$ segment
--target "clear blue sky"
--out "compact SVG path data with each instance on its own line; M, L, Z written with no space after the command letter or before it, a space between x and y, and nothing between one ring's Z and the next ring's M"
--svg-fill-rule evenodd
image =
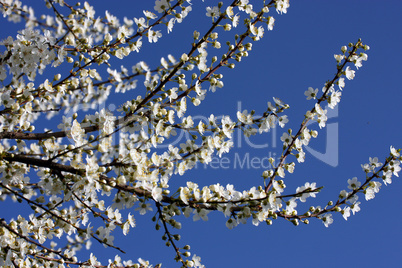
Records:
M255 43L249 57L242 60L234 70L224 72L225 87L207 95L206 99L198 109L191 109L194 115L203 116L228 114L234 119L240 101L242 109L265 111L267 101L272 101L272 97L279 97L291 106L287 113L290 121L287 127L295 128L299 126L305 112L314 103L305 99L304 92L309 86L321 89L325 81L331 79L336 71L336 63L332 55L340 53L340 47L361 38L364 43L369 45L368 60L357 72L354 80L346 82L337 116L332 117L328 122L338 127L338 163L334 168L306 152L306 163L296 165L295 173L286 177L287 193L291 193L306 181L313 182L325 187L316 199L308 199L307 205L325 205L328 200L336 200L340 190L347 188L347 179L357 176L363 181L364 175L360 165L368 162L368 158L377 156L382 163L389 152L389 145L401 148L402 113L400 108L402 94L401 79L402 39L401 31L402 21L402 1L379 1L348 0L332 1L307 0L303 1L291 1L287 15L278 15L275 11L271 11L276 20L274 30L270 32L266 31L263 39ZM225 226L226 220L222 214L210 213L208 222L195 222L182 218L181 245L190 244L192 253L202 257L202 263L210 267L398 267L402 260L402 232L400 208L402 204L401 181L393 176L393 183L389 186L382 185L381 190L372 201L365 201L364 196L360 196L361 211L346 221L340 215L334 214L334 223L327 229L321 221L312 219L309 224L296 227L283 220L275 220L272 226L261 225L257 228L250 223L228 230ZM259 145L268 142L268 147L260 149L251 148L244 142L226 155L233 165L227 169L200 168L172 179L175 185L184 185L187 180L196 182L201 186L218 182L223 185L234 184L237 190L247 189L252 185L260 185L262 169L244 168L232 168L236 158L247 155L261 159L267 155L280 154L281 148L272 144L272 134L265 134L252 140ZM177 58L190 49L189 40L193 31L206 29L205 7L214 5L217 1L193 1L193 9L185 23L177 24L173 33L168 35L163 31L165 38L153 46L145 41L142 54L129 56L133 63L143 59L150 64L159 62L160 57L171 53ZM153 214L143 217L136 215L137 227L131 230L128 237L115 238L116 246L127 249L128 254L121 257L135 260L140 257L155 263L162 262L164 267L176 267L180 266L173 260L174 250L166 247L161 239L162 231L156 231L150 219ZM96 3L96 16L103 16L105 8L118 17L139 17L143 8L153 11L153 1L126 1ZM319 138L311 142L310 147L316 151L325 152L326 130L319 132ZM106 259L113 258L117 251L98 249ZM277 146L283 130L277 129ZM305 207L300 207L299 212L305 211Z

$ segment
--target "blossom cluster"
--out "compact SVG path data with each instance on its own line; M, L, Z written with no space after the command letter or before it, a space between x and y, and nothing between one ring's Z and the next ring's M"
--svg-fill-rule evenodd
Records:
M224 87L222 68L232 69L253 51L253 42L262 40L265 32L274 30L276 14L286 14L290 5L288 0L260 1L257 6L254 1L242 0L205 7L205 16L212 26L205 32L194 31L190 48L179 55L164 55L155 67L142 60L117 67L116 62L133 58L132 53L140 53L145 45L151 47L194 12L190 1L155 0L152 11L143 11L141 17L119 19L108 11L96 17L95 9L87 2L71 6L61 0L45 2L52 14L36 16L33 8L25 6L19 0L0 0L0 12L10 21L18 23L25 20L25 27L15 38L9 37L1 41L0 66L0 198L3 202L8 198L19 201L30 209L32 214L11 219L0 219L0 266L5 267L67 267L76 265L83 267L151 267L148 261L141 259L123 261L118 255L106 265L92 253L88 260L78 260L77 253L85 247L89 251L93 242L124 252L116 244L114 235L120 228L125 236L136 226L135 217L153 211L156 230L163 229L162 239L175 250L175 259L185 267L203 267L200 256L191 253L189 245L179 247L180 234L173 234L171 230L181 228L180 215L206 221L210 212L222 212L229 230L250 220L256 226L264 222L270 225L279 217L297 225L302 222L307 224L310 218L318 218L328 227L333 221L332 213L339 212L346 219L360 210L359 193L370 201L380 189L381 183L390 184L393 176L398 176L401 160L400 151L391 146L391 154L382 165L376 157L362 167L367 179L358 181L357 177L348 180L347 190L342 190L336 202L330 201L325 207L313 206L303 213L296 211L297 205L318 194L322 188L314 182L306 182L290 193L286 192L285 176L295 171L296 163L286 160L293 157L301 164L305 161L304 149L318 134L318 130L306 127L310 121L316 121L320 129L325 127L328 118L325 104L332 109L340 102L346 79L354 79L356 71L368 57L363 51L370 49L360 41L341 48L341 54L336 56L336 75L323 86L322 93L310 86L304 94L314 102L311 109L306 112L299 129L288 129L281 135L282 153L279 162L269 159L272 168L262 171L261 185L238 191L233 184L201 186L189 181L177 188L170 186L172 180L194 168L197 163L210 164L214 156L222 157L234 147L234 131L239 128L246 137L268 132L277 126L284 129L289 120L286 110L291 107L277 97L267 103L267 108L258 117L254 110L237 111L236 117L209 115L208 120L198 120L189 113L189 105L200 106L205 98ZM169 143L178 132L185 132L190 138L177 145ZM39 83L37 74L50 74L48 65L61 71ZM103 104L115 96L120 96L117 110ZM60 121L41 130L43 117ZM228 31L234 34L233 40L222 40ZM92 114L88 109L102 107Z

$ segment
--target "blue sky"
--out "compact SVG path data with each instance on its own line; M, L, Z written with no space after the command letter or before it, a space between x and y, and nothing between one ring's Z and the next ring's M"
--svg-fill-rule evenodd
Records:
M276 20L274 30L270 32L266 31L263 39L254 43L248 58L244 58L233 71L224 70L224 88L208 94L201 106L190 110L194 116L207 117L212 113L217 115L228 114L234 119L238 108L263 112L272 97L279 97L291 106L287 113L290 122L285 128L295 128L299 126L305 112L312 107L313 102L305 99L304 92L309 86L321 89L326 81L332 78L336 71L336 63L332 55L340 53L340 47L361 38L364 44L369 44L368 59L358 71L353 81L347 81L337 114L327 122L338 128L337 141L338 164L334 167L306 152L306 163L296 165L295 173L285 177L288 194L308 180L326 188L314 199L308 199L307 205L325 205L328 200L336 200L340 190L347 188L347 179L357 176L363 181L364 175L360 165L368 162L368 158L377 156L382 163L389 152L389 145L401 148L402 113L400 108L402 95L400 82L402 51L401 18L402 1L365 1L351 0L329 1L307 0L303 1L291 1L287 15L278 15L275 11L271 11ZM272 226L261 225L257 228L250 223L228 230L225 226L226 220L222 214L210 213L208 222L195 222L182 218L181 245L190 244L192 253L202 257L202 262L208 267L347 267L395 267L401 264L402 236L400 206L402 202L400 179L393 177L393 183L389 186L382 185L381 190L372 201L365 201L364 196L360 196L361 211L346 221L340 215L334 215L334 223L327 229L321 221L312 219L309 224L296 227L283 220L275 220ZM229 169L200 168L173 178L173 185L184 185L187 180L196 182L201 186L218 182L223 185L234 184L237 190L243 190L262 183L261 174L263 169L233 167L236 157L243 157L247 155L261 159L269 154L279 155L281 151L279 138L284 130L277 128L276 147L271 132L252 139L255 144L268 144L266 148L258 149L252 148L244 141L225 156L230 160ZM193 10L185 23L177 24L173 32L154 45L145 42L141 54L132 56L133 61L145 60L151 65L159 62L159 57L171 54L177 57L189 50L192 31L206 29L205 7L214 5L215 1L199 1L193 0ZM135 259L141 257L155 263L162 262L164 267L179 267L173 259L174 250L166 247L161 239L162 231L156 232L150 219L153 214L142 217L136 216L137 228L132 229L127 237L116 238L115 242L119 247L127 249L128 255L121 257ZM98 16L103 16L105 8L118 17L139 17L143 8L153 11L153 1L115 1L117 5L111 5L109 0L95 5ZM325 145L328 132L324 130L308 145L316 151L325 152ZM106 259L113 258L117 251L99 249Z

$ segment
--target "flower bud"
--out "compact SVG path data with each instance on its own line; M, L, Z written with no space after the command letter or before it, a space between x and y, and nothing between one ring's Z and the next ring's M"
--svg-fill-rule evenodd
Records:
M184 62L188 61L189 59L188 55L185 53L183 53L181 57L181 60Z
M210 38L213 39L217 39L218 37L218 33L214 32L210 34Z
M345 53L347 51L347 47L346 46L342 46L341 49L342 53Z

